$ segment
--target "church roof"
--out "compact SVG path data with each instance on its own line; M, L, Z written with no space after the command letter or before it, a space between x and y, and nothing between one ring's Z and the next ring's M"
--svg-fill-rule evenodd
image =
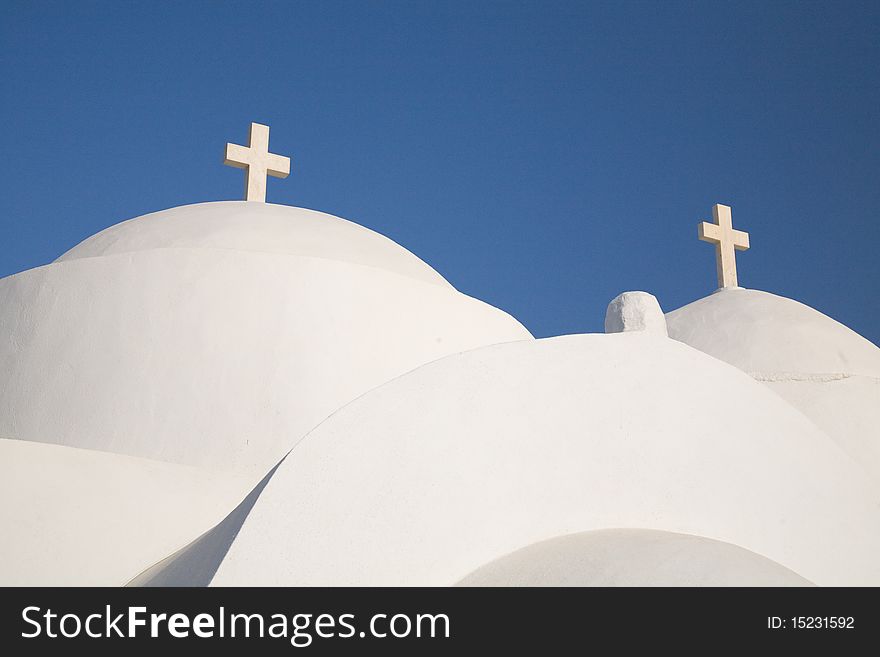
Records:
M704 537L665 531L637 529L605 529L559 536L527 546L484 565L459 582L459 586L742 586L812 586L810 582L783 566L741 547Z
M269 150L269 127L252 122L247 146L227 143L225 164L245 169L245 199L177 207L121 222L83 241L50 264L0 279L0 438L0 477L0 517L20 535L2 553L4 583L178 585L721 584L877 584L880 580L877 503L880 349L831 318L790 299L738 287L735 252L750 248L749 234L733 227L730 206L715 204L712 221L699 224L698 237L715 245L719 292L664 316L656 298L644 292L623 293L608 306L605 335L579 335L537 340L508 313L460 293L429 265L391 240L367 228L322 212L265 203L268 176L285 178L292 160Z
M437 360L375 389L336 412L309 434L225 521L181 552L135 580L139 584L296 585L448 585L494 559L535 542L578 531L624 527L681 532L733 544L767 558L820 585L880 581L880 530L876 522L876 494L867 477L829 438L774 393L736 369L667 338L640 333L571 336L490 346Z
M253 486L248 477L108 452L28 441L0 439L0 521L6 533L1 549L0 580L4 586L119 586L147 564L154 563L221 520L241 499L241 488Z
M0 359L6 368L0 382L0 437L39 441L261 476L304 434L345 403L398 375L448 354L509 340L532 339L528 331L507 313L457 291L427 265L391 240L346 220L307 210L249 202L220 202L180 207L126 221L83 242L54 263L0 279Z
M61 256L57 261L63 261L164 248L203 248L226 249L294 255L328 259L379 268L422 281L452 287L438 272L407 250L390 239L372 230L338 217L313 210L281 205L240 201L221 201L180 206L134 218L112 226L85 240Z
M839 322L800 302L763 291L741 289L721 289L710 295L667 314L667 325L669 336L750 373L759 375L776 374L857 375L880 377L880 348Z

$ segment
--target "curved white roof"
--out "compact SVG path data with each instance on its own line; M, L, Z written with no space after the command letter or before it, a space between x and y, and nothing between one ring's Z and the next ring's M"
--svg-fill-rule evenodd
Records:
M508 314L447 287L427 283L383 269L331 259L222 249L165 248L62 261L0 280L0 359L5 369L0 381L0 436L115 452L177 463L247 472L258 479L304 434L345 403L398 375L448 354L500 342L532 338L526 329Z
M771 389L812 420L816 425L827 433L880 484L880 378L861 376L848 376L826 380L794 378L762 381Z
M173 247L228 249L305 256L335 260L383 269L425 282L450 286L440 274L413 254L383 235L347 220L317 211L283 205L238 201L223 201L180 206L131 219L112 226L85 240L61 256L57 261L61 261Z
M4 540L0 541L0 586L121 586L131 578L132 572L142 570L219 522L241 499L241 488L253 485L246 477L96 451L16 440L0 440L0 527L4 527Z
M251 499L216 528L180 553L187 567L174 568L174 558L141 577L136 583L246 585L450 585L490 561L537 542L568 533L622 527L686 533L732 544L774 561L819 585L880 583L880 520L876 512L880 494L861 470L823 433L780 398L738 370L672 340L639 333L575 336L491 346L435 361L379 387L336 412L297 445ZM726 413L725 400L734 400L736 413Z
M766 292L746 289L723 289L667 314L667 325L669 336L750 373L764 374L775 373L853 374L880 377L880 348L837 321L802 303Z
M740 368L773 390L822 428L867 472L880 483L880 348L840 323L801 303L762 291L742 289L722 290L667 314L668 333L671 337Z
M788 569L748 550L726 543L692 535L639 529L607 529L560 536L525 547L479 568L459 582L459 586L771 586L812 586L809 582Z

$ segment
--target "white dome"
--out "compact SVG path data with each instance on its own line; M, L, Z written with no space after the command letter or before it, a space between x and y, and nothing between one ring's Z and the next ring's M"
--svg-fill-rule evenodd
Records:
M422 364L453 353L499 342L532 338L526 329L508 314L454 290L415 257L383 237L345 221L307 211L255 203L212 203L173 209L123 223L96 236L54 263L0 280L0 360L5 366L0 382L0 436L100 450L177 463L250 473L251 483L265 474L302 435L350 400Z
M797 301L762 291L745 289L722 289L710 295L667 314L667 325L669 336L750 373L855 374L880 377L880 349L854 331L816 310Z
M387 383L340 409L303 439L242 505L211 532L134 581L139 584L292 585L451 585L490 561L534 543L569 533L623 527L684 533L733 544L777 563L818 584L880 584L880 523L876 511L880 494L852 461L822 432L782 400L738 370L672 340L642 333L574 336L491 346L438 360ZM728 400L737 412L725 413Z
M723 290L669 313L667 317L669 336L740 368L770 388L806 415L825 431L862 467L880 483L880 348L840 323L801 303L765 292L743 289Z
M459 586L761 586L812 586L809 582L786 568L748 550L726 543L692 535L638 529L608 529L561 536L523 548L483 566L460 581Z
M443 277L416 256L383 235L344 219L317 211L283 205L238 201L221 201L181 206L141 216L112 226L85 240L61 256L56 262L85 258L173 247L179 248L226 249L316 257L379 268L426 282L449 286Z

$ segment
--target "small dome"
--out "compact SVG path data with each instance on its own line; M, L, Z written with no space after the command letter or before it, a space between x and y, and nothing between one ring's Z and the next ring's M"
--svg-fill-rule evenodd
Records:
M797 301L758 290L740 289L723 289L667 314L667 323L669 336L752 374L786 373L835 374L857 374L876 377L880 375L880 349L854 331L816 310Z
M636 529L607 529L561 536L524 547L479 568L459 582L458 586L718 586L812 586L810 582L787 568L755 553L731 544L699 536L663 531Z
M64 261L165 248L200 248L229 249L294 255L328 259L379 268L423 281L451 287L439 273L410 252L383 235L347 220L317 211L283 205L238 201L222 201L180 206L130 219L110 227L85 240L61 256L57 261Z

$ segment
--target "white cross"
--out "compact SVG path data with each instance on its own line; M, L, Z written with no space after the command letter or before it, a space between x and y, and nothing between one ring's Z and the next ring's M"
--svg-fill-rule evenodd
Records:
M731 207L717 203L713 208L714 223L703 222L698 225L698 235L700 240L715 244L718 284L719 288L738 287L735 256L735 250L747 250L749 246L749 234L732 228Z
M249 146L245 147L237 144L227 143L224 164L246 170L245 181L245 201L265 202L267 175L280 178L286 178L290 172L290 158L274 154L268 152L269 127L258 123L251 123L249 134Z

